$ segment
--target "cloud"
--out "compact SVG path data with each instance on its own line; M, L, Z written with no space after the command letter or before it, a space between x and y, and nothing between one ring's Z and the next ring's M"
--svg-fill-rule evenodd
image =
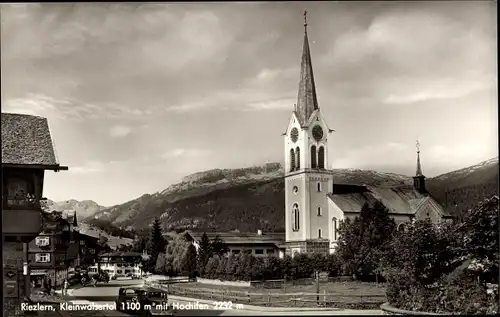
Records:
M493 80L490 82L486 80L482 81L474 81L466 80L462 81L458 80L442 80L442 81L434 83L434 85L426 84L424 90L420 87L412 89L415 91L404 94L391 94L382 101L383 103L390 104L409 104L413 103L439 99L454 99L466 96L476 92L492 88L494 84Z
M397 142L387 142L389 143L378 144L374 144L355 149L348 151L339 158L334 158L332 164L332 168L375 168L381 166L399 166L403 165L410 166L416 160L416 152L414 147L410 147L410 144L405 144Z
M110 136L113 137L123 137L128 135L132 132L132 128L127 126L120 125L116 125L111 128L110 129Z
M86 103L78 100L63 98L59 99L41 94L29 94L25 97L5 100L2 110L6 112L30 114L34 115L45 116L58 119L66 119L82 121L89 118L93 119L100 118L110 118L114 119L121 118L133 118L152 114L154 110L148 109L136 109L121 105L111 104L113 103L99 105Z
M322 66L336 70L325 76L338 84L332 86L331 96L337 99L340 104L348 104L360 98L374 100L368 104L375 105L381 102L387 104L410 104L423 101L453 99L463 97L481 90L491 89L497 84L496 63L496 36L494 30L492 15L485 15L485 7L478 5L467 8L455 9L435 6L420 5L412 10L395 7L372 16L368 23L353 23L336 37L327 54L319 57ZM459 17L465 12L469 12L471 17ZM472 22L472 15L478 21Z
M281 110L285 109L292 110L295 102L296 91L290 89L282 82L291 82L295 83L296 78L298 82L300 71L299 67L283 68L265 68L261 70L254 76L246 79L235 87L213 92L206 96L184 103L167 107L165 111L174 112L184 112L197 111L205 109L229 110L244 111L262 111Z
M106 170L105 165L104 163L97 161L91 161L86 164L79 166L70 166L68 170L69 173L76 174L89 174L100 173Z
M190 149L176 148L178 149L173 149L166 152L160 156L164 159L179 158L179 157L186 158L191 158L209 155L211 152L210 150L202 149Z

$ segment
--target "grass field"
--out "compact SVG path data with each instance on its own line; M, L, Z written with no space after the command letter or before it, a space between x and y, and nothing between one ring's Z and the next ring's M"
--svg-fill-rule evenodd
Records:
M182 284L182 287L197 289L217 290L237 292L264 293L262 294L275 293L285 293L289 294L298 293L316 293L316 285L311 283L310 285L292 285L288 282L285 288L277 289L270 289L251 287L243 287L223 285L214 285L195 282L191 283ZM352 295L381 296L385 296L385 287L383 284L367 283L352 281L346 282L338 282L320 283L320 294L325 291L329 294L348 295Z
M317 307L316 285L312 284L308 285L293 285L289 284L286 288L276 289L270 289L250 287L242 287L223 285L214 285L195 282L182 284L172 285L171 290L172 294L203 299L219 299L251 304L269 306L288 306L292 305L304 307ZM371 309L378 308L381 303L385 302L385 289L384 284L366 283L351 281L337 282L320 283L320 305L331 307L355 309Z

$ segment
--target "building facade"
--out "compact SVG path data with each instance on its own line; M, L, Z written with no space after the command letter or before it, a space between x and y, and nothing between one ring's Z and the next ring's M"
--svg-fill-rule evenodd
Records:
M42 229L42 210L40 202L43 196L44 175L46 170L59 171L69 169L58 164L51 137L47 119L35 116L19 114L1 113L2 137L2 240L3 274L4 286L3 293L5 300L4 309L15 302L17 306L20 299L30 295L28 255L28 244L37 237Z
M80 233L79 234L79 242L80 246L79 250L80 258L80 267L86 268L93 265L97 263L98 259L98 255L100 251L99 240L100 238Z
M259 257L273 256L283 258L285 249L284 243L285 241L285 233L264 233L260 230L256 233L226 232L210 232L206 233L211 242L217 237L221 238L228 249L228 255L233 254L250 254ZM186 232L185 236L188 241L192 242L194 246L198 249L203 233L197 232Z
M142 266L141 262L143 255L142 253L134 252L116 252L112 253L106 253L99 256L98 264L101 270L105 271L112 277L123 277L142 276ZM89 274L97 274L98 270L97 265L89 266Z
M30 274L30 281L35 284L35 287L47 287L44 282L50 280L53 287L61 286L68 275L75 267L79 266L79 248L78 233L76 230L76 212L68 217L65 213L59 212L51 212L49 213L43 212L43 229L39 235L29 243L29 254L28 256L31 269Z
M370 186L351 184L336 184L335 179L335 172L329 169L329 152L328 138L332 131L328 125L320 109L317 98L306 22L297 102L292 113L284 135L285 175L285 201L286 253L292 256L297 253L333 253L338 239L339 222L345 219L356 217L365 203L369 205L376 201L382 202L399 225L418 219L431 218L435 223L452 217L430 196L425 187L425 181L420 162L420 151L417 152L417 171L412 186Z

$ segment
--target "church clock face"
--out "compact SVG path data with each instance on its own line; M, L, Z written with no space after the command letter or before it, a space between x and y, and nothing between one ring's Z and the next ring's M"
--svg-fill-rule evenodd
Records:
M313 127L312 132L313 137L316 141L320 141L323 137L324 133L323 134L323 129L318 125L317 125Z
M291 131L290 137L293 143L297 142L298 138L298 135L299 133L297 128L293 128Z

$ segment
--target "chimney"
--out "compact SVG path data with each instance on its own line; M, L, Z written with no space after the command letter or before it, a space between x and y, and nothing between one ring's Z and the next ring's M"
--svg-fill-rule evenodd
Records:
M257 232L257 235L260 236L262 235L262 230L259 229Z

